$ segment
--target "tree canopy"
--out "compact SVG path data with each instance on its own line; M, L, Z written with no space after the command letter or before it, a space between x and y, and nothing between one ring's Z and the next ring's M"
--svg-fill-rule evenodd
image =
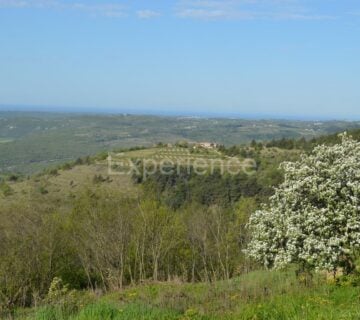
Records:
M276 190L269 203L252 215L248 225L251 231L252 238L247 249L248 255L269 268L281 268L291 263L299 263L318 269L336 270L340 265L351 269L354 254L360 245L360 143L345 134L341 134L342 142L332 146L320 145L313 150L311 154L302 156L299 161L292 163L283 163L281 166L285 174L285 180Z

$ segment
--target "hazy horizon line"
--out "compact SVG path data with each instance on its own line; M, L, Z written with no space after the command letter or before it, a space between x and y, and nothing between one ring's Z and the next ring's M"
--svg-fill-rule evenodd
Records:
M289 114L276 112L272 113L266 113L256 112L252 113L244 112L227 112L199 111L190 111L185 109L181 111L153 109L144 108L144 109L139 108L135 109L127 108L122 108L106 107L102 108L98 107L78 107L60 106L22 105L0 104L0 112L15 112L38 113L67 114L117 115L124 114L140 116L157 116L180 117L216 118L254 120L269 120L308 121L344 121L355 122L360 121L360 116L355 116L351 119L341 115L334 115L328 116L324 115L294 114Z

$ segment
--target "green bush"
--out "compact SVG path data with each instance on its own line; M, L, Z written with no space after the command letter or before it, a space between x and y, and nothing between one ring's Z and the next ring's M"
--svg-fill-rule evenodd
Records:
M38 189L39 193L43 195L48 194L48 190L43 186L40 186Z
M63 283L62 279L55 277L52 282L49 289L48 293L44 301L47 307L40 312L60 314L67 316L75 314L88 305L93 303L94 299L92 295L88 292L87 293L69 289L69 285Z
M0 190L3 194L6 197L11 195L15 192L13 190L7 183L3 182L1 183L0 184Z
M360 287L360 274L356 272L354 274L344 275L338 278L336 284L340 286L345 286Z

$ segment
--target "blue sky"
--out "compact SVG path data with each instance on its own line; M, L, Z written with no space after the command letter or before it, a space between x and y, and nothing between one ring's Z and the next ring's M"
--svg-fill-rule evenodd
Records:
M304 117L343 118L351 119L360 118L360 0L203 0L112 1L28 0L0 0L0 105L27 105L31 106L124 110L138 112L151 110L174 113L212 113Z

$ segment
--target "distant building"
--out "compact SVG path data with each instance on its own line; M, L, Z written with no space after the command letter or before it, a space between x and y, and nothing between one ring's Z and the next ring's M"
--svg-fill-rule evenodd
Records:
M207 142L200 142L195 145L195 148L199 147L202 148L210 149L214 149L218 147L218 144L217 143Z

